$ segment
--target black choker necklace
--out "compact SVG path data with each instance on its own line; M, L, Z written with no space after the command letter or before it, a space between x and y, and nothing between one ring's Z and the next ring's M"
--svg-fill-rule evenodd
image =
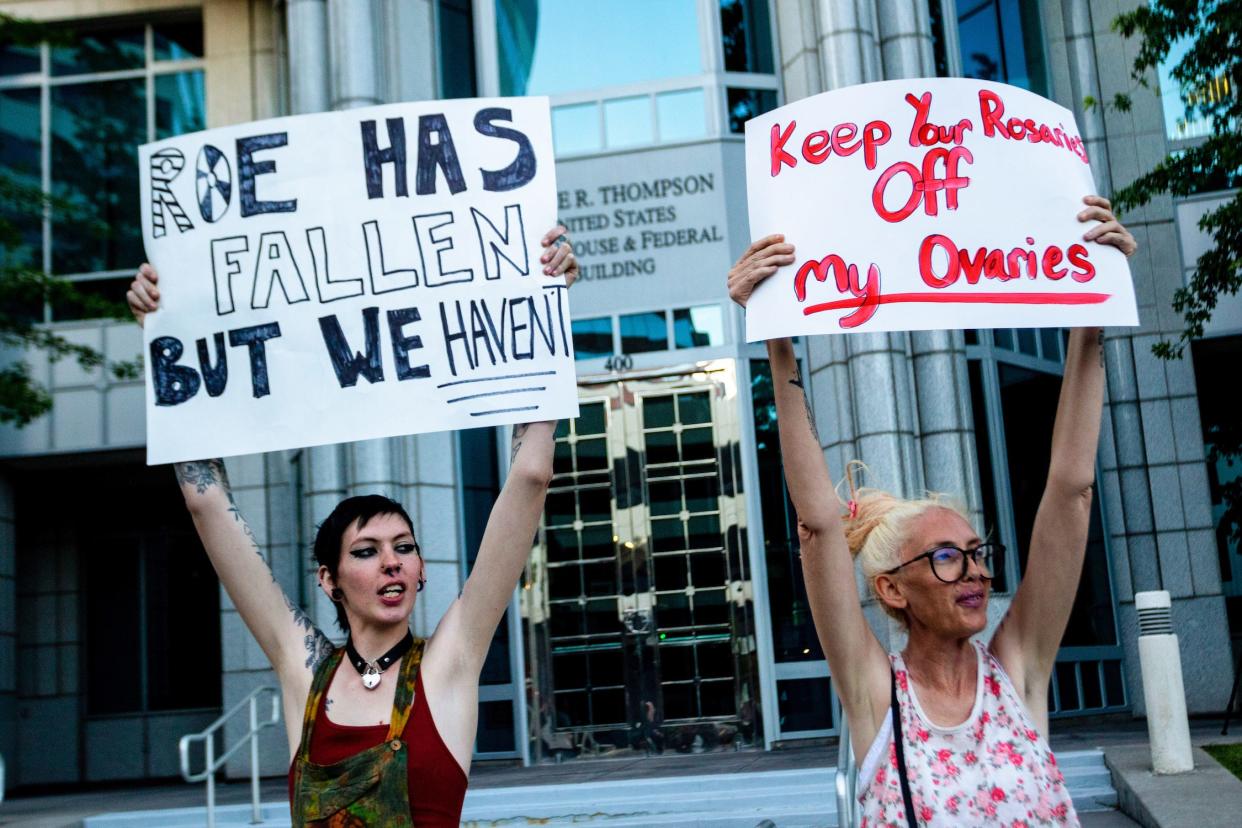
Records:
M362 658L352 643L352 638L347 639L345 648L350 661L361 677L362 683L365 689L372 690L378 687L381 681L382 674L389 666L402 658L407 651L411 648L413 641L412 633L407 630L406 636L388 651L370 663Z

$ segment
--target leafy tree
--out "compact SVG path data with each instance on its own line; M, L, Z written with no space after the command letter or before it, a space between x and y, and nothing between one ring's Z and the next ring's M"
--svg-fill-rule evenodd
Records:
M23 355L31 350L43 350L53 362L70 357L85 369L104 367L119 379L137 376L136 362L109 362L98 350L70 341L41 324L44 302L59 306L76 306L90 316L124 316L125 306L80 293L70 282L47 275L41 267L41 226L45 216L76 223L80 232L106 232L87 206L43 193L37 171L23 171L0 165L0 345L6 352L0 367L0 423L12 422L22 427L50 410L53 401L49 392L32 375ZM64 32L0 13L0 47L31 47L45 41L58 42L64 39Z
M1113 26L1127 38L1139 35L1139 49L1131 75L1140 86L1149 87L1151 75L1176 47L1189 46L1169 74L1180 86L1188 118L1200 117L1210 124L1211 132L1202 142L1170 154L1154 168L1115 193L1114 203L1122 210L1145 204L1158 195L1186 196L1201 192L1240 189L1236 195L1201 218L1197 226L1212 237L1213 247L1199 257L1189 282L1174 293L1173 308L1183 315L1184 326L1176 341L1162 340L1152 350L1165 359L1181 358L1188 341L1201 336L1221 296L1235 294L1242 288L1242 178L1242 141L1237 131L1242 123L1242 98L1237 91L1242 82L1242 0L1156 0L1117 17ZM1242 420L1214 426L1206 436L1211 464L1224 460L1230 466L1242 462ZM1221 485L1225 508L1222 525L1232 543L1242 543L1242 475ZM1118 94L1112 103L1121 110L1130 108L1129 95Z

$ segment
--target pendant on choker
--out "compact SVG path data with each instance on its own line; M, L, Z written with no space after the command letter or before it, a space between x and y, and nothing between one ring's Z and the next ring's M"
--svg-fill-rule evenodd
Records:
M382 678L382 673L372 664L367 664L365 670L361 675L361 681L365 689L369 690L373 690L380 686Z

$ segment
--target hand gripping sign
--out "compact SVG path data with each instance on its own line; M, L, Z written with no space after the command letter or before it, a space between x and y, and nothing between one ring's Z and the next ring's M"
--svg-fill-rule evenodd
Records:
M555 185L548 101L543 98L408 103L270 120L181 136L141 147L142 221L147 256L160 274L161 309L145 320L148 463L163 463L431 431L577 416L577 400L566 285L542 275L540 237L555 224Z
M747 306L747 341L802 334L903 330L1139 324L1126 257L1114 247L1082 241L1090 225L1077 222L1083 196L1096 192L1084 143L1068 110L1025 90L1001 84L964 79L913 79L856 86L804 99L748 121L746 131L748 203L752 238L782 232L795 247L796 263L783 268L756 290Z

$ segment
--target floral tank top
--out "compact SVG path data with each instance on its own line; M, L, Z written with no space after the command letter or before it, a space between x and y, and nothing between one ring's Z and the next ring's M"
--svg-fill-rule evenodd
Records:
M921 709L900 654L890 654L896 678L906 765L917 825L927 828L956 828L962 825L1019 827L1079 825L1072 801L1047 740L1037 731L1018 693L1001 665L984 645L976 642L978 665L976 697L971 713L963 723L949 728L933 724ZM890 714L886 719L859 770L859 795L861 827L908 826L900 783Z

